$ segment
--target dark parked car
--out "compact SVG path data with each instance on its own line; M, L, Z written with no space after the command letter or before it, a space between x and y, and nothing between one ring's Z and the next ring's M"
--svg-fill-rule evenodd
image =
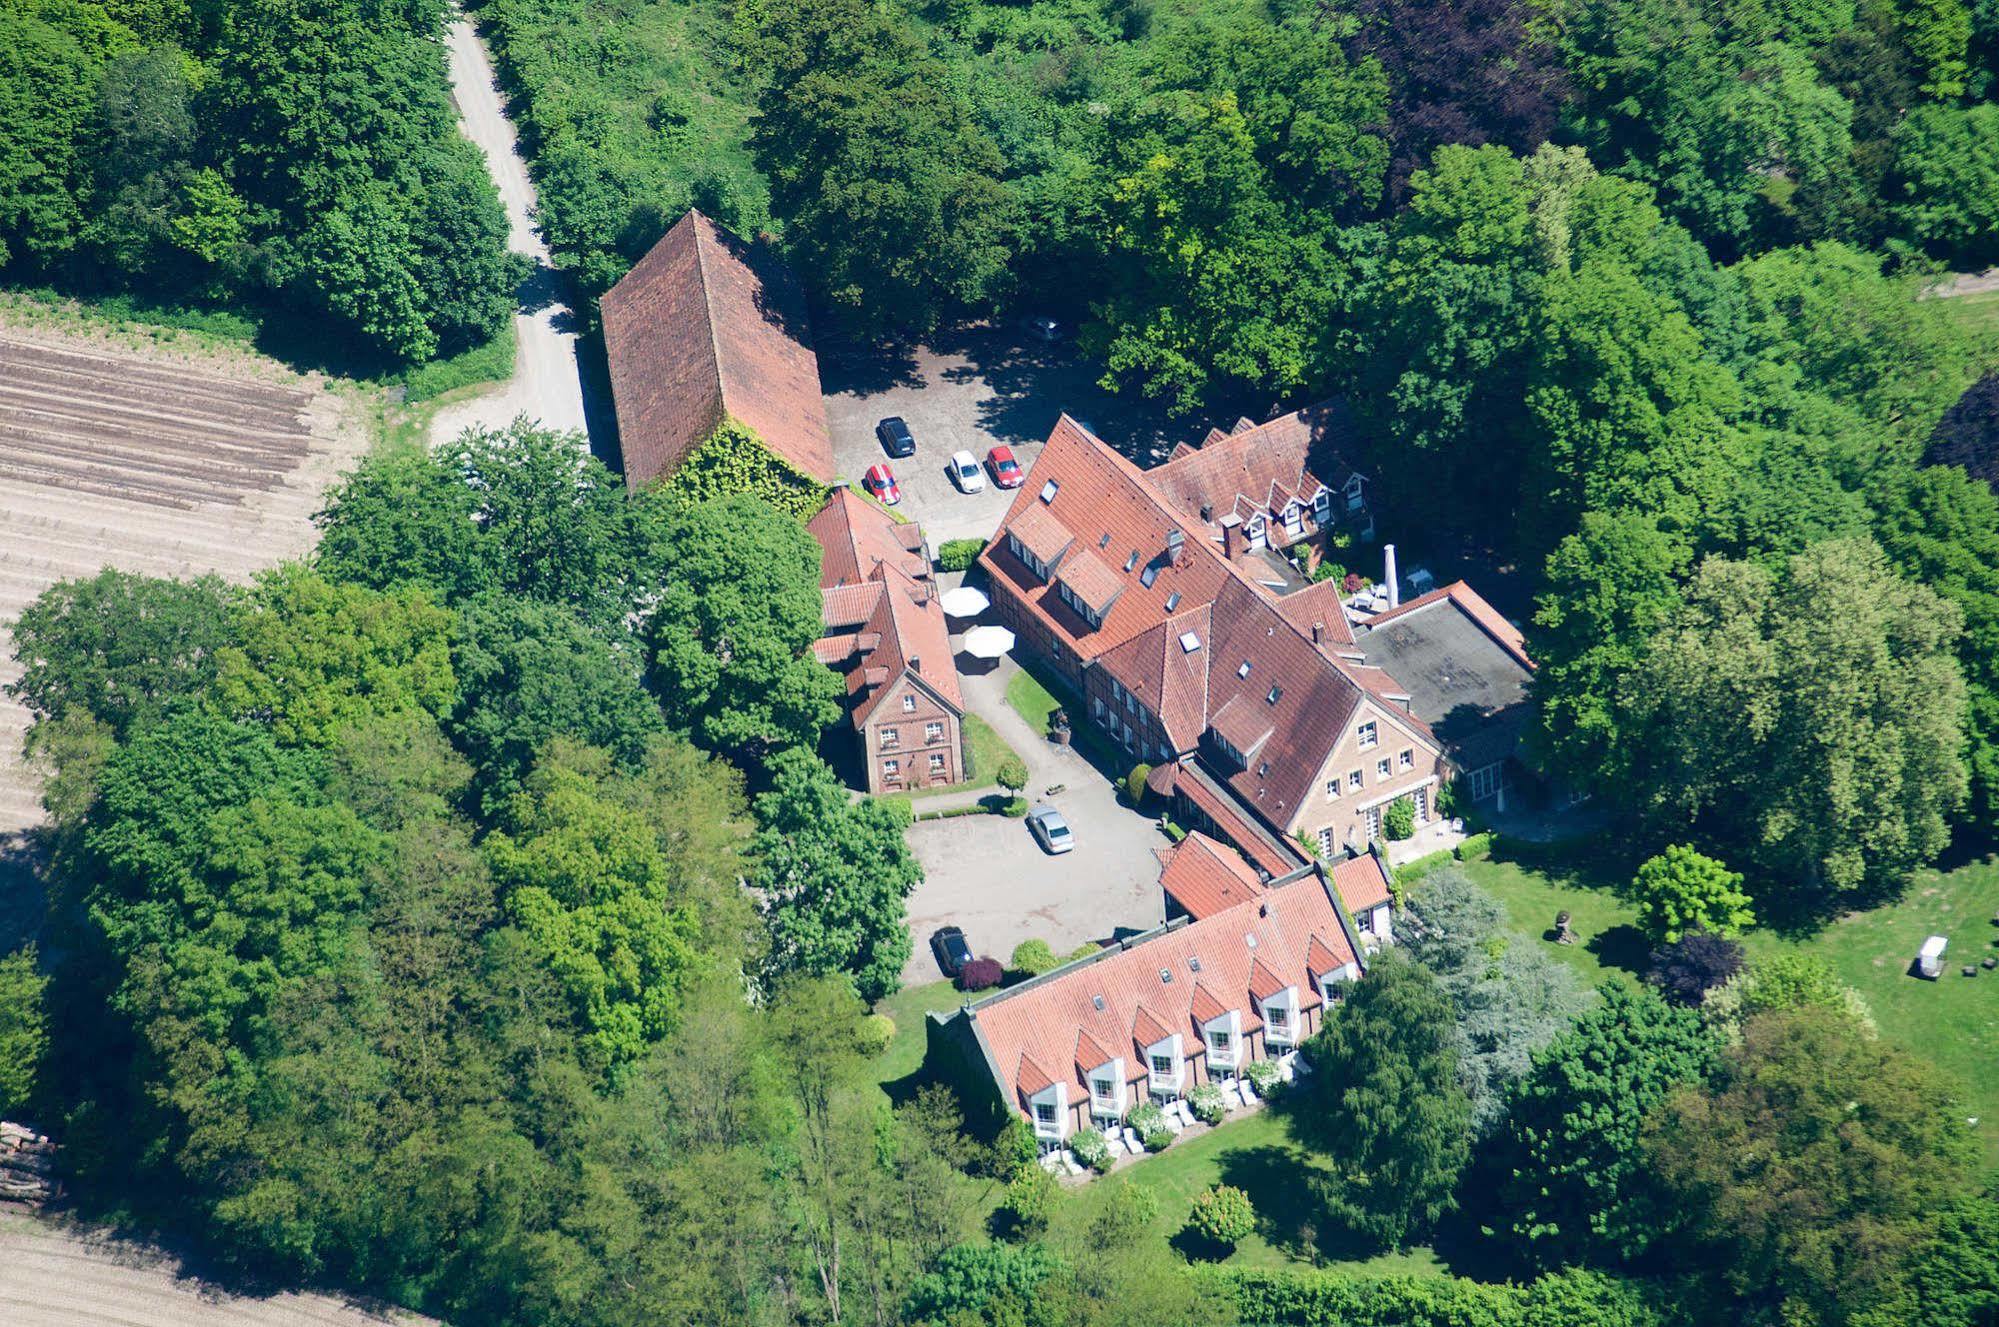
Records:
M917 446L915 438L902 417L888 417L878 422L876 430L877 436L887 454L895 459L914 455Z
M932 935L931 945L941 971L946 977L956 978L961 970L974 956L960 929L955 926L945 926Z

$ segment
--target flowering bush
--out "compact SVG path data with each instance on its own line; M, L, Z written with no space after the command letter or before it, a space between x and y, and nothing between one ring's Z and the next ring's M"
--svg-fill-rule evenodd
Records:
M1244 1069L1244 1074L1260 1097L1266 1095L1280 1083L1281 1077L1277 1064L1268 1060L1257 1060L1249 1063Z
M1191 1207L1188 1225L1196 1234L1214 1244L1231 1248L1254 1232L1255 1214L1250 1198L1243 1190L1227 1185L1217 1185L1196 1196Z
M1213 1125L1220 1123L1227 1112L1222 1090L1211 1082L1194 1087L1187 1095L1188 1105L1197 1119L1206 1124Z
M1104 1135L1095 1129L1086 1128L1072 1135L1069 1141L1070 1148L1079 1162L1100 1174L1108 1172L1113 1165L1113 1157Z
M1142 1143L1149 1153L1163 1151L1172 1141L1173 1135L1166 1125L1163 1112L1159 1106L1149 1101L1135 1108L1127 1117L1127 1125L1139 1134Z

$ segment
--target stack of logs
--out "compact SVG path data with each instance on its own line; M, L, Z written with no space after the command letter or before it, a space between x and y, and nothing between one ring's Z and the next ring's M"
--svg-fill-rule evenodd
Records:
M59 1193L56 1145L49 1139L21 1125L0 1121L0 1201L14 1201L40 1204L55 1198Z

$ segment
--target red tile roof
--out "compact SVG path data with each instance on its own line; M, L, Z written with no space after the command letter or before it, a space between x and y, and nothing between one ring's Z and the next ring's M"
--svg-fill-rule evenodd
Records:
M1106 612L1123 587L1123 582L1116 572L1094 553L1087 549L1074 550L1063 558L1057 576L1083 604L1100 614Z
M1007 1097L1026 1097L1049 1086L1042 1065L1073 1063L1084 1034L1100 1046L1121 1047L1130 1081L1144 1078L1143 1049L1178 1031L1188 1057L1204 1054L1199 1023L1232 1009L1241 1012L1246 1030L1257 1025L1251 984L1273 980L1310 988L1308 953L1345 956L1331 968L1355 961L1355 947L1333 902L1330 885L1317 870L1308 869L1272 886L1266 893L1198 921L1169 925L972 1005L968 1014L995 1067L1012 1076L1000 1085ZM1077 1070L1077 1099L1088 1089ZM1252 976L1259 962L1270 976Z
M1340 952L1323 942L1315 935L1308 946L1305 956L1306 973L1315 978L1339 969L1347 962L1352 961L1350 948ZM1348 957L1342 958L1341 953L1347 953Z
M1019 540L1025 549L1045 564L1054 565L1073 541L1073 535L1042 508L1038 501L1028 506L1016 497L1013 506L1018 515L1010 516L1007 527Z
M1179 768L1174 790L1218 826L1231 841L1242 846L1257 867L1273 876L1282 876L1297 868L1296 851L1286 847L1265 827L1245 817L1235 801L1211 783L1211 777L1202 769L1183 763Z
M1389 878L1379 859L1371 853L1363 853L1355 857L1335 862L1329 873L1342 902L1350 913L1365 912L1390 901L1392 892Z
M911 669L948 708L961 713L964 707L945 614L930 575L920 526L899 521L844 488L836 488L806 527L822 547L822 623L838 629L815 645L815 657L833 666L853 658L847 677L848 693L855 698L852 715L856 728L863 726L897 678Z
M1335 652L1355 653L1355 638L1341 599L1342 588L1338 581L1326 580L1276 600L1278 610L1299 630L1310 636L1315 627L1321 628L1320 648Z
M1295 411L1260 425L1242 419L1229 435L1213 431L1198 449L1179 450L1151 475L1156 488L1181 512L1197 522L1203 505L1210 509L1212 526L1224 515L1235 514L1246 520L1256 512L1275 513L1294 495L1308 503L1322 485L1338 493L1354 471L1345 458L1358 452L1362 438L1349 409L1335 400Z
M914 522L900 521L844 485L834 489L823 507L808 520L806 529L823 548L820 586L825 587L869 581L876 561L884 561L897 567L916 580L928 578L930 570L921 526Z
M1309 986L1309 982L1300 981L1295 977L1289 980L1280 977L1259 958L1253 961L1251 966L1249 988L1252 994L1260 1001L1268 1000L1292 985Z
M830 434L801 296L795 282L766 249L729 235L699 211L689 211L599 302L627 481L634 489L668 474L725 419L732 418L755 432L772 452L801 472L823 483L833 478Z
M1078 1069L1085 1074L1115 1059L1115 1053L1105 1049L1086 1029L1078 1032L1074 1061Z
M1264 893L1265 888L1253 867L1234 849L1196 830L1168 852L1161 875L1161 890L1179 904L1180 908L1197 920Z

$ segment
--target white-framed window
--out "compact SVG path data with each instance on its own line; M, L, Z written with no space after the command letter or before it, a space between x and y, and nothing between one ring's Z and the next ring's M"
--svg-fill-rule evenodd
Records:
M1365 832L1368 841L1372 842L1381 838L1382 828L1382 810L1379 806L1368 808L1364 813Z
M1400 771L1411 771L1414 767L1414 760L1413 749L1404 749L1397 755L1397 766Z
M1468 776L1471 797L1475 802L1495 796L1502 785L1503 765L1499 763L1493 763L1470 772Z
M1048 567L1043 561L1026 548L1015 533L1009 532L1009 547L1013 554L1039 578L1045 581L1048 575Z
M1173 1074L1173 1064L1171 1055L1161 1054L1155 1054L1150 1057L1151 1072L1155 1077L1164 1078L1170 1078Z
M944 726L942 722L931 722L925 724L925 743L934 743L942 740L944 733Z
M1378 779L1388 779L1391 775L1391 761L1385 757L1376 761L1376 775Z
M941 753L930 753L928 757L928 764L929 772L934 775L944 773L946 764L945 756Z
M1286 505L1283 514L1285 528L1288 533L1296 534L1302 531L1303 521L1302 509L1294 502Z
M880 729L880 744L883 749L894 749L899 747L900 740L899 729L895 727L890 726Z
M1279 1031L1288 1031L1289 1025L1289 1012L1288 1007L1282 1004L1266 1005L1264 1011L1265 1020L1271 1029Z
M1430 805L1429 788L1425 786L1413 790L1412 797L1415 823L1419 825L1428 824L1430 817Z
M1337 775L1327 781L1325 787L1325 794L1328 800L1337 800L1341 790L1341 780Z
M1037 1122L1045 1126L1055 1125L1057 1108L1053 1102L1036 1102L1034 1106Z
M1336 840L1332 829L1328 827L1319 829L1317 836L1319 851L1322 859L1330 859L1334 853Z
M1096 1078L1092 1080L1092 1092L1097 1100L1106 1104L1114 1104L1116 1097L1116 1086L1113 1080L1108 1078Z
M917 707L917 697L913 694L906 694L901 698L902 710L906 713L914 713Z
M1376 721L1370 720L1360 724L1357 729L1357 744L1359 749L1364 750L1373 749L1378 743L1378 729Z
M890 779L898 779L900 769L899 760L892 759L882 761L882 771L885 778Z
M1228 1056L1231 1044L1230 1033L1226 1030L1214 1030L1209 1033L1210 1043L1215 1053L1222 1056Z
M1347 779L1347 785L1350 791L1358 791L1364 787L1364 775L1360 769L1355 769L1348 772Z
M1331 502L1331 496L1330 491L1322 487L1315 495L1313 499L1313 507L1315 519L1323 522L1330 512Z

